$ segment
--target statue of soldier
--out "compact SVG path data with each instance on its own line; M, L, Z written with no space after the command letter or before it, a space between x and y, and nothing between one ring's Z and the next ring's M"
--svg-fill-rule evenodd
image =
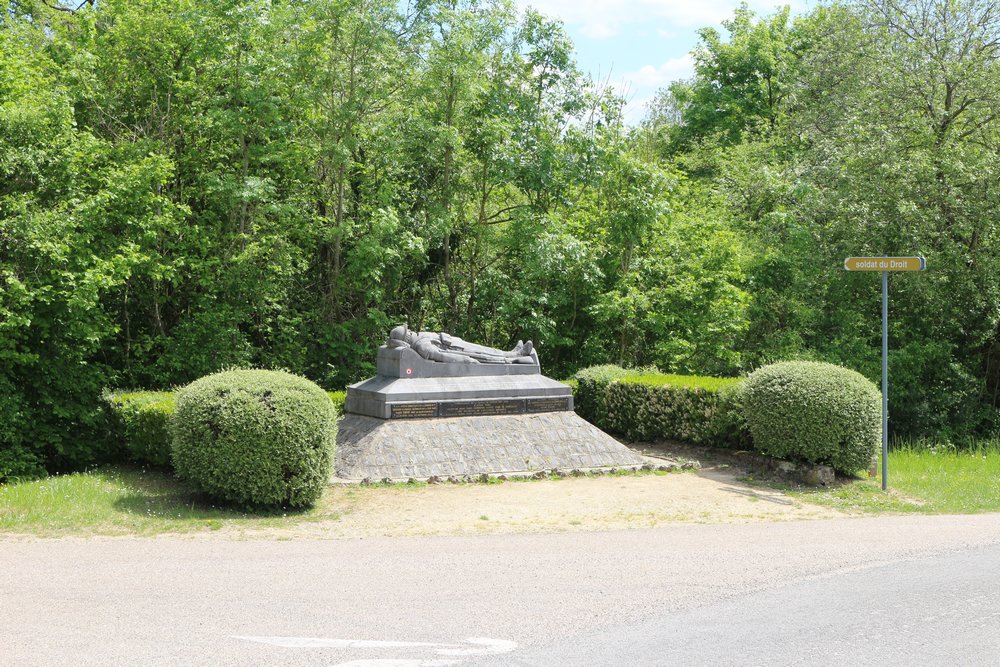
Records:
M386 345L391 349L410 347L423 358L431 361L456 363L535 364L537 359L532 356L533 346L532 341L520 342L510 351L469 343L458 337L442 332L412 332L405 324L392 328Z

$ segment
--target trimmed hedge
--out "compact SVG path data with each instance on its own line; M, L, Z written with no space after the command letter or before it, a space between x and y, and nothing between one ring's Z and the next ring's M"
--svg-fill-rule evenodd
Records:
M671 439L702 445L737 447L747 443L746 431L740 427L735 390L742 381L738 378L721 378L656 374L635 374L622 377L608 384L605 390L607 429L621 433L632 439L646 440L658 438Z
M574 407L577 414L588 421L602 428L606 427L607 416L605 403L606 399L605 392L608 385L615 380L627 376L631 372L615 365L601 365L583 369L577 372L570 380L577 382L574 391Z
M285 372L260 370L230 370L203 377L178 392L176 409L172 422L172 458L177 475L199 490L225 501L247 506L277 506L298 507L311 505L318 499L326 485L331 471L336 428L336 411L330 398L320 387L308 380Z
M339 391L337 392L327 392L335 408L338 418L343 415L346 398L346 391Z
M137 392L107 392L104 397L109 425L109 435L115 446L123 446L130 460L166 467L171 465L171 445L170 422L176 406L176 394L171 392L141 391ZM339 417L343 414L346 391L327 392Z
M118 392L105 394L103 398L108 409L109 429L115 444L123 446L130 460L166 467L170 465L170 421L175 409L175 395L171 392Z
M760 368L747 378L742 391L745 418L752 434L754 445L761 452L778 458L800 460L817 464L828 464L842 473L853 474L869 466L881 439L881 395L877 387L857 372L832 364L802 361L777 363Z
M666 438L704 445L731 447L749 447L749 435L741 419L738 388L742 379L674 375L627 370L610 364L581 370L573 378L577 384L574 394L576 413L601 428L622 434L632 439Z

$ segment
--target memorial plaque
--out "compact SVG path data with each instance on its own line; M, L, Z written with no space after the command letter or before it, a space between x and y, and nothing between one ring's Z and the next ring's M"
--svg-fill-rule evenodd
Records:
M527 412L531 413L535 413L559 411L565 411L570 409L570 397L547 397L545 398L533 398L527 399Z
M502 400L484 400L457 402L443 402L439 404L439 417L488 416L522 414L526 411L524 399Z
M394 419L399 418L405 419L412 418L430 418L438 416L438 403L430 402L432 403L408 404L392 405L391 408L390 418Z

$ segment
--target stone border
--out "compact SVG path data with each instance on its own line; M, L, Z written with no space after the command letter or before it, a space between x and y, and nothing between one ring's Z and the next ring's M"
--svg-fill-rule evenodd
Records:
M385 484L423 483L432 484L463 484L499 482L513 480L543 480L554 476L559 478L613 475L653 471L662 472L677 472L689 470L696 470L701 467L698 461L686 461L680 463L643 456L650 462L634 466L609 467L565 470L556 468L544 470L503 473L485 473L477 475L417 477L350 480L341 478L332 478L328 484L332 486L363 486Z

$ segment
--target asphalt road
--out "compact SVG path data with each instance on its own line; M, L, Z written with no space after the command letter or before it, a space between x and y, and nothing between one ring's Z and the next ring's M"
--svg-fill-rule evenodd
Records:
M737 599L663 615L635 623L573 637L483 663L512 666L543 665L899 665L971 665L994 666L1000 663L1000 546L994 546L833 575L774 590L742 596Z
M1000 514L956 517L892 517L732 525L687 525L629 532L311 541L234 541L206 538L0 540L0 665L353 665L357 666L711 664L998 664L1000 616Z

